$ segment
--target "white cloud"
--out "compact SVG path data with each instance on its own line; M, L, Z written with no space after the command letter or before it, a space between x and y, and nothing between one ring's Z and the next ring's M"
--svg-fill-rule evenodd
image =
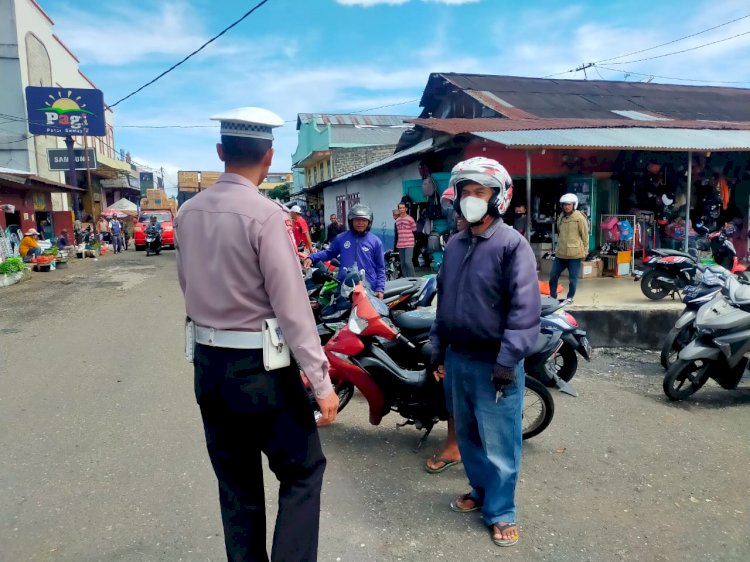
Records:
M167 2L154 6L154 12L145 12L140 8L114 4L105 13L81 10L71 7L63 8L60 15L56 17L55 31L85 64L125 65L159 56L172 56L181 58L204 43L210 37L202 32L202 20L185 2ZM203 53L211 55L236 53L238 49L226 40L218 44L212 44Z

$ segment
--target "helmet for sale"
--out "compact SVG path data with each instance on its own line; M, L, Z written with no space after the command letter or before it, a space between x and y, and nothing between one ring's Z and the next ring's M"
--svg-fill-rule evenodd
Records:
M461 188L467 183L473 182L493 189L493 195L488 204L488 214L492 217L498 217L506 212L511 202L513 191L512 179L505 168L495 160L483 157L474 157L456 164L452 170L448 188L454 190L453 206L455 211L460 214Z
M364 218L368 220L368 225L366 229L366 232L370 230L373 222L373 214L370 208L363 204L357 204L352 206L348 213L347 217L348 221L349 229L354 231L352 221L356 218Z
M578 206L578 198L575 194L571 193L566 193L561 197L559 201L561 205L568 204L568 203L572 204L575 211Z

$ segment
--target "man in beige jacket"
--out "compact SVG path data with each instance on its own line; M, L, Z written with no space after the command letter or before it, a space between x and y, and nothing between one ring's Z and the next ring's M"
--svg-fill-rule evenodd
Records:
M567 268L569 277L569 285L567 297L567 303L572 304L576 291L582 260L588 255L589 239L588 223L584 214L577 210L578 199L575 194L569 193L562 196L560 200L562 207L563 214L559 217L557 225L559 234L555 256L550 275L549 284L551 298L557 298L557 290L559 278L562 272Z

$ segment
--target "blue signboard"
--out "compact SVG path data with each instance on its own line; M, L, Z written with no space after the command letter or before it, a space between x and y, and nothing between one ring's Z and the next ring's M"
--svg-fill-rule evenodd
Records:
M103 95L101 91L96 89L80 89L53 87L39 87L29 86L25 88L26 94L27 112L29 131L32 134L60 136L80 136L84 134L91 136L106 136L106 128Z

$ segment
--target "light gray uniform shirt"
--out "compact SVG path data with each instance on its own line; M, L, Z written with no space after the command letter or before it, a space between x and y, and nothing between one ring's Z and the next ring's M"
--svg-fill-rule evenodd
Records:
M309 380L318 398L324 397L333 391L328 372L328 362L322 349L287 222L289 218L279 205L263 196L252 182L240 175L224 173L213 187L200 193L181 206L174 222L178 276L185 300L187 315L197 324L215 329L260 332L263 319L277 318L284 337L299 365Z

